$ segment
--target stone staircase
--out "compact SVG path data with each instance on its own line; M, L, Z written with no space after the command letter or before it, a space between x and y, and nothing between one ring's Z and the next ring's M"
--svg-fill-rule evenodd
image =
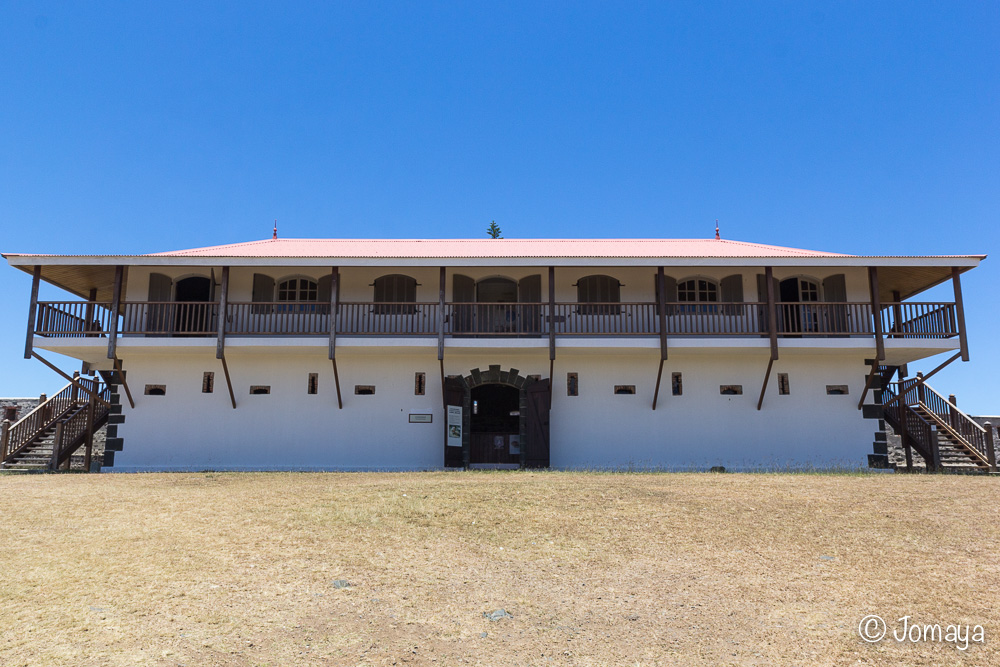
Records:
M957 408L953 397L945 398L926 383L921 374L914 378L893 382L889 381L899 369L895 367L883 367L876 395L877 402L881 404L883 430L876 434L876 446L880 442L888 449L889 435L898 440L901 451L890 462L887 450L887 462L897 469L904 468L911 471L917 468L937 472L974 473L995 473L997 469L993 431L984 427Z
M94 434L111 420L112 413L120 413L121 407L111 389L98 378L80 377L77 373L72 381L50 399L42 400L37 407L15 423L3 421L0 436L0 469L24 472L52 470L84 470L98 469L106 463L104 453L94 456ZM115 416L120 423L120 414Z

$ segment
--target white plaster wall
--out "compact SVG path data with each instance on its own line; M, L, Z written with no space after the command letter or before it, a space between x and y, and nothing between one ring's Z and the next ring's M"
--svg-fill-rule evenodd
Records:
M253 352L234 348L226 352L239 408L232 410L221 366L210 350L169 352L128 351L125 361L137 408L124 407L124 451L116 455L115 469L425 469L443 465L443 411L435 350L354 349L337 354L345 409L337 410L332 368L324 350ZM556 361L551 429L551 464L557 468L695 467L723 465L731 469L809 465L865 466L876 422L863 419L856 406L864 384L867 351L787 352L775 364L762 411L755 408L767 360L767 350L675 350L665 366L658 409L650 410L659 356L656 350L561 349ZM445 371L457 375L494 364L519 370L521 375L548 375L548 349L531 350L448 350ZM566 372L578 372L580 396L566 396ZM671 396L670 373L683 372L684 396ZM202 372L215 371L215 393L201 394ZM414 396L414 372L426 372L426 396ZM408 424L410 411L434 414L433 424ZM777 374L789 372L791 395L778 396ZM719 384L743 384L743 396L720 396ZM167 396L143 396L146 383L167 385ZM319 394L306 394L308 373L320 373ZM827 396L826 384L847 384L849 396ZM353 393L355 384L374 384L377 394L363 397ZM635 384L636 395L614 395L615 384ZM271 385L271 395L252 396L248 387L255 384Z

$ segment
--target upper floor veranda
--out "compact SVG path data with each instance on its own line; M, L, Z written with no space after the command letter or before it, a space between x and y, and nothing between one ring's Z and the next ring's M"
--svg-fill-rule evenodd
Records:
M960 274L976 265L983 257L855 257L717 240L697 241L697 249L677 241L467 241L476 247L466 253L443 247L450 241L325 241L322 255L305 241L271 241L158 255L90 257L7 255L9 262L83 299L32 300L28 336L45 340L117 338L179 339L263 337L377 337L502 339L583 337L602 338L717 338L876 339L881 341L965 339ZM953 300L920 301L920 293L946 280L954 284ZM568 251L560 243L584 244ZM378 244L410 244L385 249Z

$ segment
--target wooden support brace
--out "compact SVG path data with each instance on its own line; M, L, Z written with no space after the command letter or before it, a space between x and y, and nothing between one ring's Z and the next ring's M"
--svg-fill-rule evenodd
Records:
M124 268L123 266L119 265L115 267L115 273L110 318L110 327L107 357L109 359L115 359L119 326L119 316Z
M774 358L769 360L764 379L762 385L757 405L757 410L760 411L761 409L772 368L774 362Z
M656 410L658 399L658 395L660 388L664 364L665 360L661 357L659 363L659 367L654 391L654 395L652 405L652 410Z
M32 352L32 356L40 361L68 381L74 384L74 386L99 402L110 407L110 404L87 387L63 371L47 360L42 357L36 352Z
M334 375L336 394L337 392L338 409L343 409L343 404L340 384L339 377L339 373L336 358L331 359Z
M927 374L922 375L918 373L919 381L922 385L928 379L947 366L961 357L961 352L958 352Z
M440 377L442 393L442 397L443 405L445 409L445 413L447 414L447 400L445 392L445 384L446 380L443 359L439 359L440 373Z
M221 360L228 389L231 400L232 408L236 410L236 404L234 391L226 359L224 355L219 359Z
M125 377L120 359L115 355L114 360L115 369L121 381L122 385L125 390L126 396L132 409L136 407L129 386Z
M875 375L878 373L879 365L878 360L874 360L871 372L868 374L865 385L856 409L861 410L867 395L873 383Z
M33 276L26 337L24 359L31 359L33 348L33 335L36 324L38 294L42 267L39 265L35 265L33 271Z

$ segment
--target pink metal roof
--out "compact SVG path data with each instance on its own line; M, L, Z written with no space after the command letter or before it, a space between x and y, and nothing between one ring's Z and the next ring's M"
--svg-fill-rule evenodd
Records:
M782 257L852 257L848 255L728 240L710 239L365 239L267 239L257 241L159 253L151 256L197 257L320 258L326 257L349 258L599 258L657 258L672 257L695 258Z

